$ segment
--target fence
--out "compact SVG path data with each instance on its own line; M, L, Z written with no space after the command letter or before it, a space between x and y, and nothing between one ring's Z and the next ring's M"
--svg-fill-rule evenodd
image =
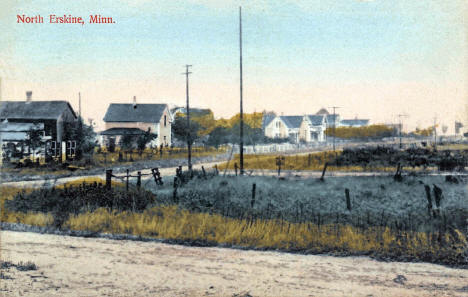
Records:
M93 157L95 162L99 164L109 164L126 162L143 161L151 160L174 159L185 158L187 154L187 148L177 148L166 147L162 148L146 149L143 151L133 150L125 150L117 149L116 151L110 152L103 150L96 151ZM197 147L192 149L192 157L198 157L215 155L224 153L228 150L225 146L218 149L211 147Z
M135 185L137 189L140 189L142 185L142 177L147 176L153 176L153 179L149 179L145 182L144 187L149 181L153 180L157 186L163 186L164 183L160 172L158 167L151 169L151 173L143 173L138 170L136 175L131 175L128 168L125 175L117 175L113 174L113 169L106 169L106 177L105 186L107 190L112 190L112 178L120 180L125 184L127 192L129 190L130 182L130 178L136 178L136 182ZM176 174L174 178L174 186L179 185L185 181L184 175L182 170L182 166L178 166L176 169ZM202 172L202 176L206 179L207 175L205 168L201 165ZM215 175L219 175L218 167L215 164L214 171ZM191 179L193 176L193 171L189 171Z

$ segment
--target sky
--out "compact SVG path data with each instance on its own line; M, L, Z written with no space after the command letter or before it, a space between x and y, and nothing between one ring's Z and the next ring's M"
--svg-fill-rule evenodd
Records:
M369 118L374 123L395 123L400 113L407 116L403 118L405 130L428 127L436 121L452 130L456 120L468 123L468 25L464 19L468 12L468 6L464 1L344 0L225 1L95 0L48 1L44 0L3 0L0 4L0 57L1 100L24 100L26 90L33 90L33 100L67 100L78 110L78 92L82 93L82 117L95 119L100 130L107 106L112 102L131 103L134 95L140 103L160 103L185 104L185 89L184 64L191 64L190 87L190 105L212 109L216 117L230 117L239 111L239 6L242 5L243 30L244 110L250 112L267 110L286 115L312 114L324 107L338 106L342 118ZM114 24L49 24L50 14L80 16L87 22L90 15L98 14L113 18ZM42 15L44 24L18 24L16 15Z

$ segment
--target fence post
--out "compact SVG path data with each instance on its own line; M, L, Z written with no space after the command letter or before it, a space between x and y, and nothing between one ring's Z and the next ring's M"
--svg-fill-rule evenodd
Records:
M141 171L138 171L137 174L138 174L137 178L137 182L136 185L139 190L141 187L141 178L142 174L141 176Z
M218 167L216 163L214 167L215 167L215 174L218 175L219 175Z
M348 188L345 188L345 192L346 200L347 210L350 211L351 211L352 207L351 208L350 192Z
M252 188L252 193L251 206L253 209L255 202L256 186L256 183L253 183Z
M432 207L431 191L430 186L426 185L424 186L425 188L426 196L428 203L428 213L429 217L431 217Z
M178 203L177 191L178 183L178 177L176 176L174 177L173 188L173 201L174 203Z
M151 171L153 175L156 185L163 185L162 179L160 175L159 169L158 168L155 168L151 169Z
M107 190L111 190L111 185L112 173L112 169L107 169L106 172L106 188Z
M126 190L128 193L129 189L129 169L127 169L126 172Z
M235 174L237 177L238 173L238 167L237 163L234 163Z
M324 177L326 172L326 170L328 166L328 162L326 162L324 166L320 180L323 181L324 181Z
M203 165L200 167L202 168L203 176L206 180L207 176L206 178L206 172Z
M394 176L394 180L400 182L402 181L401 170L401 165L402 164L398 163L396 172Z

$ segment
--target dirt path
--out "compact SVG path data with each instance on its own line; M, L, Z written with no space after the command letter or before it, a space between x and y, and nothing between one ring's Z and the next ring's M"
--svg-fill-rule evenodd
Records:
M452 269L437 265L418 263L380 262L364 257L350 257L342 258L327 256L304 255L270 252L244 251L232 249L189 247L151 242L123 241L91 238L68 237L21 232L1 231L1 258L14 263L32 261L38 266L38 270L22 271L12 268L1 271L14 279L0 279L0 296L468 296L468 270Z

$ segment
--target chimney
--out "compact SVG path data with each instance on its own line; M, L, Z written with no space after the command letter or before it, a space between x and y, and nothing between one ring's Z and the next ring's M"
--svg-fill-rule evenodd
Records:
M133 96L133 108L136 109L137 107L136 100L136 96Z
M26 100L27 102L31 102L32 100L32 91L26 91Z

